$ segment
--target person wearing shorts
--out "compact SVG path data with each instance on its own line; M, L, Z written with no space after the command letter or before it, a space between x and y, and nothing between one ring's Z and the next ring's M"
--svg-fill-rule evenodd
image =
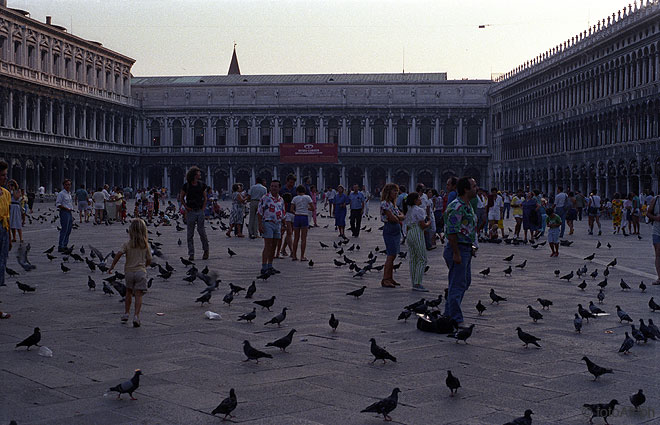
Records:
M657 279L652 283L655 285L660 285L660 199L660 195L656 195L649 203L647 210L646 216L652 226L652 240L655 257L655 266L657 275Z
M392 288L400 284L393 279L393 269L394 261L400 250L401 234L401 224L405 218L396 205L396 201L399 191L399 187L393 183L387 183L382 190L380 209L380 218L383 223L383 238L386 248L387 257L384 266L383 278L380 286Z
M94 224L100 224L102 220L105 207L105 197L100 188L92 195L94 207L95 214L94 215Z
M85 185L81 184L79 188L75 193L76 200L79 214L80 224L83 220L83 214L85 217L85 222L89 222L89 216L87 206L88 208L89 202L88 204L89 195L85 189Z
M292 199L291 206L294 216L292 225L293 224L294 237L291 256L293 261L297 261L297 249L299 241L301 246L300 261L307 261L305 255L307 234L309 225L309 211L313 210L313 205L311 197L305 193L306 189L304 185L299 185L296 189L297 195Z
M559 254L559 237L561 229L560 229L562 221L561 217L554 212L553 208L546 208L548 234L547 238L549 245L551 249L551 257L557 257Z
M279 180L272 180L270 186L270 192L261 198L257 211L257 215L259 226L259 232L263 235L264 243L264 248L262 252L262 265L260 275L266 277L280 272L272 267L276 247L281 238L281 234L282 222L285 216L284 200L279 196L280 184Z

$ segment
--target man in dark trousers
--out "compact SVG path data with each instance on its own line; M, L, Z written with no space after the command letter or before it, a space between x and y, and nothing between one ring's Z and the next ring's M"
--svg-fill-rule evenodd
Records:
M179 195L179 200L186 210L187 236L188 253L190 262L194 260L194 244L193 239L195 227L197 225L197 230L201 240L204 253L202 259L205 260L209 258L209 244L204 225L204 211L207 201L206 186L201 180L202 175L200 169L193 165L188 171L186 175L186 182L183 186Z
M364 209L365 201L365 197L359 190L358 184L354 184L352 190L353 191L349 194L350 208L350 226L353 237L358 237L360 232L361 220Z

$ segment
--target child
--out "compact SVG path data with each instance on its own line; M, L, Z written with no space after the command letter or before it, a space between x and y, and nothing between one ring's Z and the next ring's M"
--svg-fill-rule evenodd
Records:
M282 198L284 203L286 215L286 219L282 224L281 237L277 243L277 248L275 258L283 258L289 255L286 251L287 245L292 252L292 246L291 237L293 218L294 220L294 214L290 211L291 207L292 197L290 193L283 193Z
M23 243L23 238L22 231L23 221L22 217L23 213L21 207L20 202L22 195L17 182L13 179L9 181L8 186L11 194L10 215L10 226L12 237L12 242L16 242L16 234L17 232L21 243Z
M136 218L131 223L129 229L129 241L123 245L119 251L115 256L112 264L107 273L112 273L115 266L123 254L126 254L126 259L124 271L126 288L125 307L125 312L121 318L121 323L126 323L128 320L131 304L133 294L135 294L135 313L133 319L133 327L140 327L140 319L139 317L142 304L142 296L147 290L147 278L146 267L150 265L152 258L148 241L146 224L142 219Z
M558 257L559 253L559 238L561 223L562 221L559 215L555 214L553 208L547 208L546 211L547 217L547 221L548 235L547 239L552 252L550 256L553 257Z
M424 230L430 226L430 221L428 221L426 211L421 207L422 201L417 192L411 192L403 203L403 210L405 215L404 226L407 231L407 236L409 251L409 265L413 291L429 292L422 284L424 271L427 263L426 250L426 245L424 237Z
M293 222L294 238L291 256L293 261L297 261L297 251L298 243L300 240L301 246L300 261L307 261L305 255L307 234L309 225L309 212L313 210L313 202L310 196L305 193L306 191L304 185L299 185L296 189L296 195L291 202L294 218Z

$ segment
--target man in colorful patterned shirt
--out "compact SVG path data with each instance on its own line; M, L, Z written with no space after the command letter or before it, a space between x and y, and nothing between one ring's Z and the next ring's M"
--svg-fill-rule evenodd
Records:
M261 276L279 273L279 271L273 268L272 264L278 240L281 238L281 230L285 215L284 200L279 196L280 186L280 180L272 180L270 184L270 192L262 197L257 208L259 231L263 236L264 240L264 248L262 254L262 261Z
M443 256L449 268L449 287L445 307L444 315L455 320L459 326L463 324L463 318L461 304L464 294L471 282L471 272L472 246L476 238L477 217L469 201L476 197L478 188L475 179L468 177L461 177L456 184L457 196L448 206L446 210L446 234L448 241L444 251Z

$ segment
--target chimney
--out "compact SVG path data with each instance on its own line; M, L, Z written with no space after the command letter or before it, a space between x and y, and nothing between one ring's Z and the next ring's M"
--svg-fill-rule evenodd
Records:
M47 25L51 25L51 16L46 16L46 23Z

